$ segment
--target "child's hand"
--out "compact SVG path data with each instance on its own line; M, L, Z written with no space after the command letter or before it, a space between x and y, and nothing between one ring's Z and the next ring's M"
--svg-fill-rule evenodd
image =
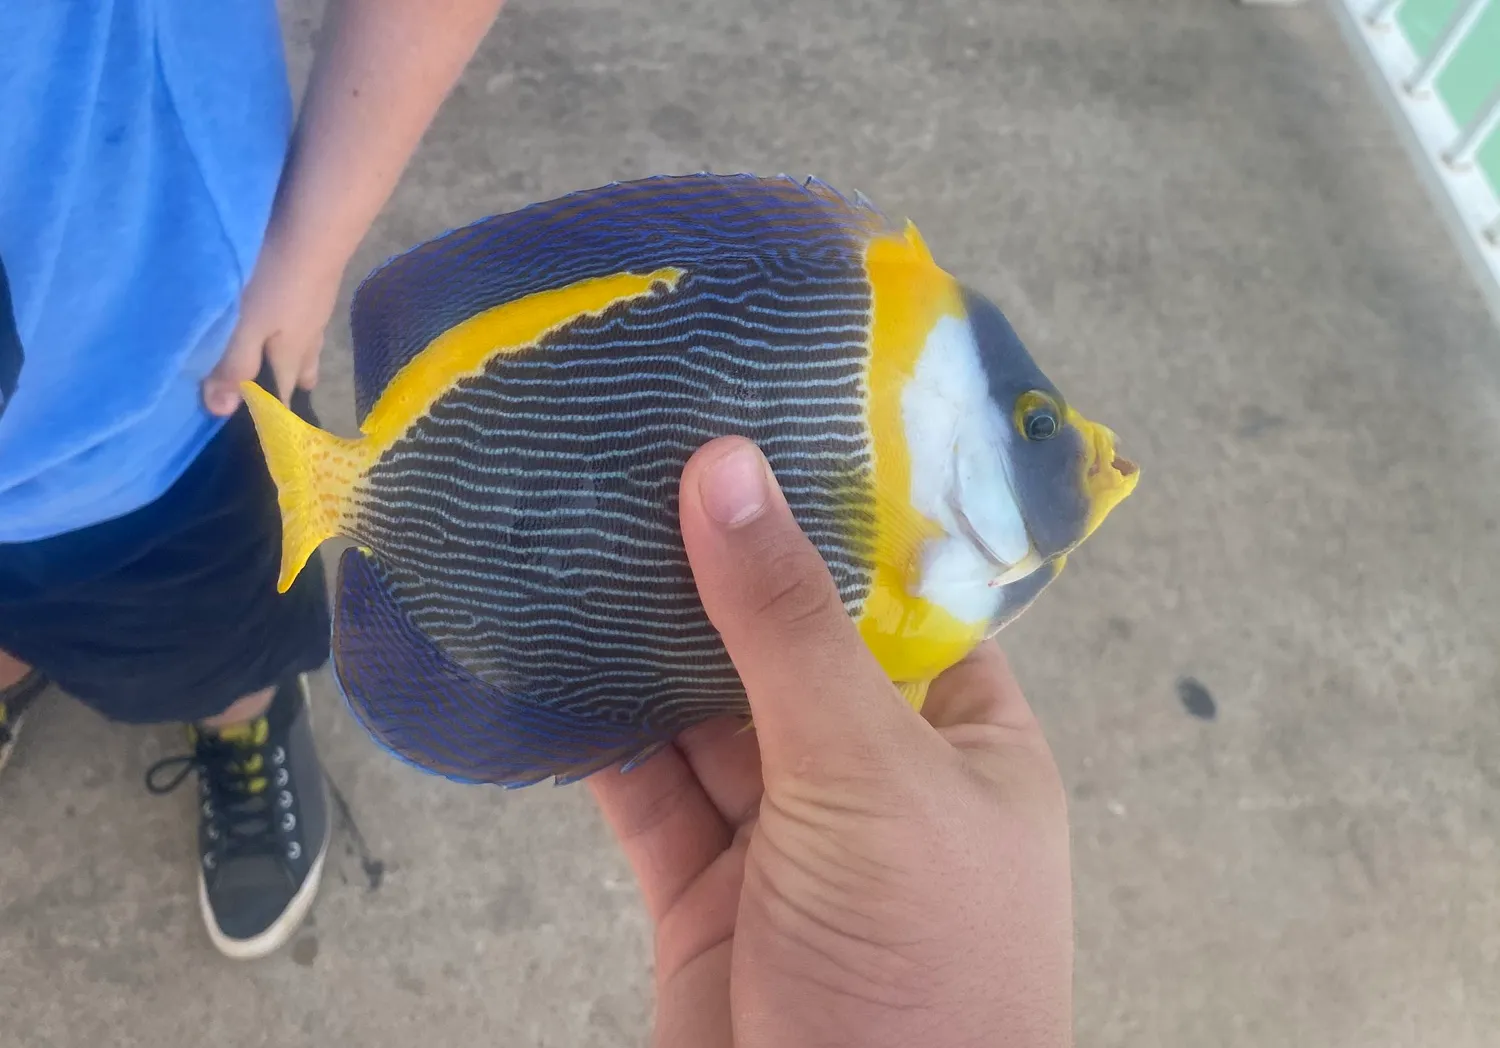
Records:
M235 412L241 401L239 382L256 379L267 361L274 375L277 394L288 403L295 387L311 390L317 382L319 359L325 332L337 301L343 269L279 232L274 222L243 296L238 324L218 365L203 383L203 398L208 411L224 417Z
M448 0L433 4L386 0L365 0L330 5L277 194L268 236L242 300L240 320L222 360L203 384L203 400L211 413L228 416L240 405L239 382L256 380L268 362L282 400L288 403L295 388L311 389L316 381L324 333L337 301L344 269L390 194L430 120L494 20L503 0Z

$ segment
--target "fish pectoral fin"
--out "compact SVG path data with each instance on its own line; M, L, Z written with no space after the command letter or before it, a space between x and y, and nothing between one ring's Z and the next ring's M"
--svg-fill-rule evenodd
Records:
M931 682L925 680L919 681L896 682L896 687L904 699L918 712L922 710Z

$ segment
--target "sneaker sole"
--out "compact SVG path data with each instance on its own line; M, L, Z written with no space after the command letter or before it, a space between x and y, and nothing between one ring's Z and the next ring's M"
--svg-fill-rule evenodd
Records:
M4 770L12 756L19 740L26 717L26 711L46 690L49 685L48 681L34 669L19 681L7 688L0 690L0 694L6 695L8 702L19 701L20 710L14 714L14 718L9 724L10 741L0 747L0 771Z
M333 823L330 817L320 850L310 867L307 876L282 914L264 931L249 939L238 939L226 936L218 926L209 901L201 869L198 878L198 895L201 914L210 939L221 954L235 960L253 960L265 957L284 946L297 932L310 911L320 886L325 861L333 835ZM311 724L311 703L306 674L298 678L304 702L304 712Z
M199 877L199 896L200 910L209 936L215 947L225 956L235 960L251 960L263 958L284 946L295 934L307 917L319 889L331 833L310 868L308 875L282 914L263 933L248 939L235 939L225 935L218 927L208 899L205 882Z
M17 716L9 725L10 735L10 741L0 746L0 772L4 771L14 752L20 736L25 719L25 713Z

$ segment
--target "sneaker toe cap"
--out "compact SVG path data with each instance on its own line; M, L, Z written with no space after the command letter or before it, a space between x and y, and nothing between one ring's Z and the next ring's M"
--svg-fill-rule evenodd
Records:
M227 870L206 893L214 922L222 935L232 940L250 940L266 932L285 913L295 894L295 888L279 865L271 860L245 860L235 863L233 868Z

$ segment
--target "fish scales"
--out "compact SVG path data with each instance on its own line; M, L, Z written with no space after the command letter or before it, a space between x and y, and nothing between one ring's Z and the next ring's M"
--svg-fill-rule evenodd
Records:
M374 465L361 491L360 540L379 550L382 579L413 625L462 666L488 683L578 721L625 719L651 735L669 736L708 711L745 710L742 688L716 633L704 618L676 525L676 481L691 452L715 436L738 432L761 444L777 474L807 470L804 448L842 437L850 443L840 456L842 482L823 465L816 484L787 484L787 499L832 568L846 609L857 615L868 585L870 451L864 383L871 317L869 282L847 262L804 266L799 258L694 269L672 288L568 325L525 351L490 358L482 373L446 391ZM816 370L826 381L809 397L801 376ZM720 312L727 301L737 305L734 319Z

